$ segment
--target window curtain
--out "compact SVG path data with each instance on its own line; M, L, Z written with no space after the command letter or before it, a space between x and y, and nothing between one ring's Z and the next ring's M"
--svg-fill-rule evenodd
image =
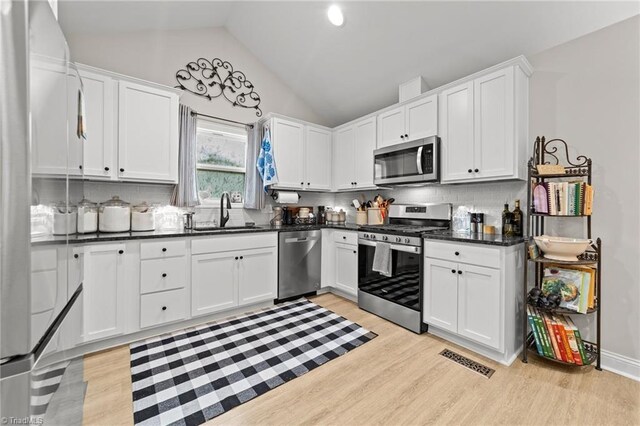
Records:
M198 195L196 171L197 165L197 142L196 144L197 121L196 116L192 114L192 109L187 106L181 104L179 107L179 153L178 182L174 189L171 199L171 205L179 207L193 207L200 204Z
M260 210L264 208L266 203L265 194L259 174L256 166L256 162L260 152L262 135L258 123L256 123L252 127L247 125L247 149L246 164L245 185L244 208L249 209Z

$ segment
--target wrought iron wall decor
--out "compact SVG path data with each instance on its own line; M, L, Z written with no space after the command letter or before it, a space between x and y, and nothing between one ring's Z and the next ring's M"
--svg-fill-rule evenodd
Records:
M261 101L260 95L254 91L254 86L241 71L234 70L232 65L227 61L216 58L211 61L200 57L197 61L188 63L185 69L181 69L176 72L176 79L179 84L175 87L212 100L221 96L228 100L235 107L254 109L257 117L262 116L262 111L259 106Z

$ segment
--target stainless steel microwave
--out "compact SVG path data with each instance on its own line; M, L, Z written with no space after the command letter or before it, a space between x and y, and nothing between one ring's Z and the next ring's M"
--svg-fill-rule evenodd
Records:
M374 151L374 184L379 185L439 182L439 145L440 141L437 136L430 137L379 149Z

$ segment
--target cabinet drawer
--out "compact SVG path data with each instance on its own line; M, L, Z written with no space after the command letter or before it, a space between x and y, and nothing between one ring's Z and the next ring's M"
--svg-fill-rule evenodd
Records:
M178 290L174 290L144 295L141 296L140 323L141 328L157 326L162 324L184 319L187 317L186 296L186 292L183 288Z
M31 255L31 272L56 269L57 269L57 249L53 248L54 249L48 249L33 251Z
M278 244L278 234L269 232L271 233L255 233L241 234L230 236L217 236L200 238L192 240L191 247L193 255L210 253L245 250L269 247L276 247Z
M154 259L141 261L141 294L181 288L185 287L186 277L186 257L177 257L165 259Z
M181 239L180 240L172 241L148 242L140 244L141 255L141 259L165 258L177 256L184 256L186 253L186 241Z
M471 264L493 268L500 268L501 261L500 258L500 249L492 247L478 245L450 242L438 242L431 240L425 240L424 247L424 252L426 257L448 260L456 262Z
M334 231L334 242L344 243L350 245L358 245L358 236L356 232L338 231Z

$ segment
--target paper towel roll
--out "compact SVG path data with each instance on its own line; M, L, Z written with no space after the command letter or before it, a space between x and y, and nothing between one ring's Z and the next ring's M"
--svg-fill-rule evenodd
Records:
M278 203L285 204L297 204L299 200L299 197L297 192L284 191L279 191L276 193L276 197L275 201Z

